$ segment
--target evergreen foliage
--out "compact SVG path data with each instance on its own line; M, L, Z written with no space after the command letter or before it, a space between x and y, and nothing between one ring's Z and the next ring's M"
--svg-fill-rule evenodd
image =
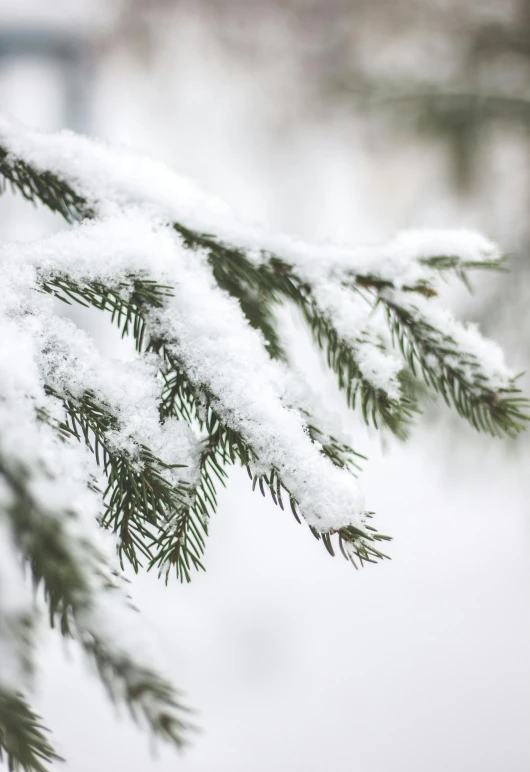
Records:
M133 337L138 357L156 369L158 423L164 431L176 422L190 426L198 439L194 456L167 460L162 449L128 428L119 400L87 382L82 392L64 380L59 382L46 362L59 345L62 359L69 362L69 336L48 341L38 359L43 385L43 405L27 396L27 426L43 444L75 465L86 447L95 458L94 472L84 476L90 507L100 506L93 519L102 529L116 534L119 560L135 569L155 567L167 580L173 571L180 581L191 581L193 570L202 569L209 517L215 512L218 486L225 484L230 464L246 465L252 486L303 521L331 554L338 548L356 567L388 557L381 549L389 537L377 532L365 507L337 522L307 511L301 493L304 472L294 454L291 467L273 446L283 438L259 441L259 412L254 422L239 417L220 385L198 373L169 323L180 276L171 283L147 261L140 270L123 269L105 278L96 271L71 270L47 260L54 241L34 251L35 282L31 290L108 313L123 335ZM164 211L164 232L189 258L202 257L215 285L215 297L236 299L238 312L277 373L290 372L290 362L276 313L278 306L288 303L299 310L352 409L357 409L366 423L402 436L419 412L425 387L436 392L476 429L497 436L514 436L525 427L527 406L513 378L479 335L431 308L441 276L450 271L466 282L472 269L502 270L503 257L462 235L462 253L445 251L443 238L433 237L433 246L404 249L407 269L400 273L389 260L368 262L358 257L322 265L322 273L307 271L295 247L273 249L268 239L251 243L236 232L205 233L183 209L182 222ZM14 454L0 411L0 521L37 586L42 585L52 625L78 640L96 668L111 697L128 705L134 717L164 739L181 746L190 727L177 691L150 664L109 635L105 623L108 603L130 606L120 573L96 542L72 525L81 517L72 502L54 499L64 480L48 468L47 454L24 460ZM0 133L0 177L15 193L62 216L82 237L89 222L108 221L104 188L97 195L72 162L72 174L58 163L31 156L31 134L24 152L6 127ZM0 753L10 770L42 770L57 757L25 697L26 684L3 683L0 666ZM303 428L303 438L339 477L330 478L330 487L356 471L360 455L325 421L320 407L295 392L283 396L286 415L295 415ZM3 612L3 576L0 570L0 649L11 644L21 660L21 674L31 670L35 610L32 604L22 614ZM20 314L26 323L32 314L30 297ZM0 408L9 409L9 399L0 386ZM357 323L348 328L349 310L355 309ZM382 310L387 328L373 322ZM142 205L132 193L127 193L130 206ZM403 263L403 254L397 250L393 263ZM154 230L161 228L158 210ZM46 491L38 475L46 477ZM42 499L49 489L51 502ZM17 315L12 308L5 320Z

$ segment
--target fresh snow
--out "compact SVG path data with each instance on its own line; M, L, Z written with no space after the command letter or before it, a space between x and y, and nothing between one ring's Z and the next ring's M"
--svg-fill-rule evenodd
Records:
M226 425L239 433L255 453L257 468L277 471L311 525L324 532L350 524L363 527L364 501L354 478L332 465L309 439L302 412L286 398L293 376L267 356L261 335L248 325L237 302L217 286L202 251L186 249L170 225L175 221L200 232L214 232L219 239L242 250L258 264L276 255L292 264L300 280L310 286L318 313L331 321L342 340L352 348L363 377L392 400L400 400L398 373L404 363L391 347L378 310L351 286L357 275L378 277L399 289L422 282L435 283L439 274L422 261L441 255L457 257L465 264L499 257L498 248L482 236L469 232L408 231L383 246L357 247L309 245L284 235L265 234L259 227L240 223L223 203L202 193L194 184L144 156L69 132L46 134L29 130L6 118L0 118L0 141L14 158L24 160L40 170L51 170L71 184L99 214L99 221L87 222L37 243L5 245L0 254L3 263L22 272L19 286L34 286L49 277L64 276L81 283L96 281L118 288L133 273L172 286L174 295L162 310L148 314L148 333L161 336L197 390L210 393L211 403ZM62 393L80 394L87 388L112 407L121 424L114 441L132 453L137 442L147 444L167 461L187 463L189 481L193 481L198 449L190 429L179 421L160 427L156 407L160 389L154 357L140 357L130 366L101 360L86 335L67 322L56 320L43 301L25 298L24 302L41 310L22 322L46 353L38 358L42 379ZM492 389L503 388L511 377L497 348L432 304L400 293L415 313L430 314L443 334L453 337L460 356L484 363L485 378Z
M101 361L79 331L70 324L51 314L52 298L36 291L35 268L28 262L11 260L7 250L0 260L2 291L0 297L0 513L0 690L15 691L24 684L24 662L15 625L28 614L35 614L13 549L10 523L16 523L14 480L21 480L29 503L25 513L30 520L29 532L23 543L23 550L38 549L39 532L48 521L72 565L81 573L83 588L76 597L75 623L82 643L88 647L95 640L108 651L117 662L128 662L128 679L144 678L146 662L156 662L151 653L151 645L139 617L130 604L117 563L115 538L100 527L98 521L104 509L101 491L107 487L104 478L88 448L78 441L63 441L54 428L45 421L37 420L36 409L44 410L51 419L63 420L63 412L57 400L45 393L45 382L75 394L81 393L82 381L116 408L128 437L158 441L148 431L156 432L153 413L156 394L151 384L152 366L143 372L141 366L120 373L115 363ZM175 421L165 436L158 439L161 450L171 462L188 458L188 427L183 434ZM168 711L167 703L145 692L145 707L153 717L160 710ZM137 424L146 418L146 426ZM138 388L136 404L134 387Z
M79 194L85 197L100 215L113 215L133 204L153 219L165 222L174 221L200 232L213 233L226 243L245 250L249 257L257 261L267 260L270 254L283 258L296 266L303 278L313 284L329 273L372 275L392 282L398 287L425 281L436 282L437 272L421 263L422 259L440 256L454 256L467 263L497 259L500 255L498 247L482 235L466 230L413 230L402 232L386 244L353 247L330 244L312 245L282 234L269 234L258 226L240 222L222 201L204 193L190 180L171 171L165 166L141 154L67 131L48 134L27 129L14 120L0 115L0 142L14 158L23 160L42 171L52 171L70 183Z
M276 469L285 485L296 499L309 524L321 531L335 530L347 525L362 527L364 502L356 481L347 472L332 465L309 439L301 414L283 403L282 394L287 390L283 368L270 361L260 335L248 325L236 301L218 288L203 254L185 249L177 235L169 228L153 225L138 212L132 216L82 224L35 244L9 245L0 252L0 259L11 264L16 261L24 268L41 266L41 276L67 275L77 282L98 281L116 287L132 273L148 275L150 279L172 286L174 294L164 309L150 314L149 333L169 339L168 349L182 364L188 378L198 390L207 389L213 396L213 406L228 426L240 433L256 454L259 464L269 470ZM63 387L78 389L104 378L109 393L118 401L132 399L113 383L114 371L105 372L101 363L95 368L89 364L95 353L87 346L87 363L81 366L79 377L68 363L72 356L56 345L51 348L52 378L67 379ZM70 330L70 348L75 345L78 359L85 347L77 341L77 332ZM138 393L149 392L149 387L143 386ZM127 403L120 411L131 413ZM155 377L145 369L144 378ZM68 379L73 377L74 384L68 387ZM56 356L60 367L52 365ZM149 414L145 411L147 427Z
M514 372L506 366L503 351L495 342L484 338L481 334L476 324L471 323L465 324L456 319L449 309L443 307L433 299L428 300L420 295L393 291L386 291L387 297L401 307L407 310L414 319L429 326L434 329L439 340L443 344L442 335L450 341L456 355L445 355L444 362L447 366L455 366L463 372L468 382L476 387L478 393L488 390L494 393L504 389L509 389L515 376ZM441 364L439 360L432 362L435 368Z
M218 287L205 251L187 249L171 224L175 222L241 250L257 265L279 258L289 263L301 283L311 288L311 300L320 316L332 323L340 339L352 349L363 378L395 402L401 397L398 376L404 362L393 349L383 312L356 279L370 277L392 285L385 294L452 341L453 353L432 360L433 367L459 365L477 392L485 388L494 392L509 387L513 378L498 347L483 338L475 327L462 325L445 309L408 289L424 282L435 288L440 276L425 260L442 256L454 258L459 266L500 258L498 248L482 236L468 231L407 231L381 246L352 247L329 244L312 245L238 221L225 204L199 190L194 184L144 156L67 132L49 135L31 131L4 117L0 118L0 142L13 160L25 161L38 170L53 172L68 182L98 216L38 242L0 246L0 552L0 689L16 689L28 670L18 628L35 614L14 546L14 480L23 478L33 539L49 518L73 565L81 571L85 588L74 617L82 643L99 642L116 662L128 662L130 678L140 677L153 654L131 607L116 564L116 541L99 527L106 481L85 444L63 440L47 421L38 420L37 411L44 411L50 421L63 420L62 403L46 389L66 398L80 398L87 392L116 418L116 427L106 438L113 448L141 464L139 446L146 446L165 463L185 466L162 471L168 482L197 484L200 439L186 422L172 419L161 425L158 408L162 385L160 356L140 353L127 364L102 357L87 334L54 313L54 299L41 290L44 282L57 278L83 285L96 281L126 296L131 274L173 288L163 307L146 312L147 335L160 338L205 406L205 397L225 425L239 434L255 456L250 470L259 475L275 471L311 527L324 534L349 526L365 529L365 501L354 476L332 464L309 435L307 424L314 419L324 436L344 437L343 427L316 400L307 377L289 364L270 360L261 334L249 325L237 300ZM143 707L154 721L165 705L146 693Z

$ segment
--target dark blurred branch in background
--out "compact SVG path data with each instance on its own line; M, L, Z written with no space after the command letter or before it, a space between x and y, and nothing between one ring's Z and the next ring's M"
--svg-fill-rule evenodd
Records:
M464 188L472 183L474 158L480 146L476 137L494 121L510 122L526 130L530 127L530 4L528 0L479 2L376 0L258 0L149 0L124 0L112 34L126 39L145 51L157 46L161 22L184 15L197 17L233 56L245 58L256 67L273 65L275 59L290 64L298 105L302 112L336 108L373 114L380 110L392 137L396 128L391 119L417 131L445 138L454 152L457 183Z

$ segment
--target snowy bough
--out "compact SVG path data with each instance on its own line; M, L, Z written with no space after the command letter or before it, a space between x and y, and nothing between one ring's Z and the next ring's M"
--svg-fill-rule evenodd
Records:
M77 640L94 664L112 699L126 703L133 717L162 738L180 746L190 730L188 712L151 653L121 573L125 562L189 582L195 569L203 569L203 550L219 484L224 485L230 464L245 465L252 485L306 525L332 555L338 550L356 566L383 559L386 536L377 533L354 474L359 456L311 390L311 376L291 364L277 310L282 304L298 309L350 404L367 423L402 436L419 408L426 384L478 430L497 436L514 436L524 427L526 405L498 347L436 304L437 285L449 271L466 281L472 269L501 269L503 261L494 244L470 232L406 232L382 247L352 248L307 245L284 236L273 236L237 222L223 204L200 193L192 184L145 158L69 133L40 135L2 118L0 122L0 175L4 187L63 216L69 227L39 242L3 244L0 255L0 754L10 769L41 770L58 757L28 700L39 599L44 596L51 624ZM103 357L86 333L57 312L58 300L100 309L136 344L136 359L122 362Z

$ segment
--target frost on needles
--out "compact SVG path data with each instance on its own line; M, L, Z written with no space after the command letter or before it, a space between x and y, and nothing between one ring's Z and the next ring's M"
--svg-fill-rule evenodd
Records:
M369 423L402 436L418 412L426 384L477 429L495 436L514 436L525 426L527 406L498 347L439 305L436 296L441 280L449 271L466 281L472 269L500 269L504 263L498 249L482 236L466 231L407 231L381 247L342 247L308 244L237 222L225 205L201 193L193 184L147 158L72 133L40 134L3 118L0 122L0 175L3 186L63 216L69 227L39 242L3 244L0 253L0 752L10 769L41 770L58 757L27 698L31 681L37 608L23 571L26 565L35 585L42 587L52 625L77 640L93 662L112 699L124 702L138 721L179 747L191 727L179 694L166 679L132 605L122 573L125 561L187 582L203 564L203 550L219 484L225 484L229 465L245 465L252 486L303 521L332 555L337 548L356 566L386 558L382 545L389 537L378 534L354 473L359 456L311 389L311 377L290 363L277 310L282 303L298 308L351 406ZM56 313L56 298L107 312L124 335L135 339L136 360L125 363L102 357L84 331Z

